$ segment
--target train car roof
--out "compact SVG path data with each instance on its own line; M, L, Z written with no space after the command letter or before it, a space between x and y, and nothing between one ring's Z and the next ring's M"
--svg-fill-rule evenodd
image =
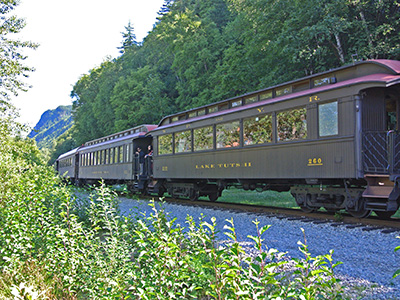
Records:
M305 77L253 92L182 112L165 117L161 120L157 129L163 129L179 125L190 122L235 112L258 106L290 99L320 92L363 83L372 83L381 84L386 87L391 85L400 83L400 61L388 60L369 60L360 62ZM245 99L250 99L258 97L258 100L247 104ZM302 85L304 86L302 90L296 91L294 87ZM261 95L270 94L270 97L266 99L261 99ZM287 93L278 94L278 90L280 92L286 89L290 91ZM232 104L241 102L234 108ZM321 81L316 84L317 80Z
M111 144L126 140L144 137L149 132L157 128L157 125L151 125L145 124L147 125L142 125L132 128L97 139L90 141L86 142L80 149L81 150L91 149L97 147Z
M68 158L67 157L75 155L79 150L82 147L80 146L65 153L60 155L56 160L57 161L64 158Z

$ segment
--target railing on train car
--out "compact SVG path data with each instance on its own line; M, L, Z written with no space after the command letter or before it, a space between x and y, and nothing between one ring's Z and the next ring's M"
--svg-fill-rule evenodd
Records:
M362 141L363 147L363 164L364 172L379 174L388 174L400 173L400 137L398 133L394 131L372 131L368 132L364 132Z
M152 156L148 156L144 158L144 163L141 165L139 161L139 155L135 154L133 168L133 172L135 179L139 179L139 176L142 175L149 176L149 177L153 175L153 160Z
M392 130L387 133L388 151L388 164L389 162L388 169L390 174L400 174L400 136L398 132L393 130Z

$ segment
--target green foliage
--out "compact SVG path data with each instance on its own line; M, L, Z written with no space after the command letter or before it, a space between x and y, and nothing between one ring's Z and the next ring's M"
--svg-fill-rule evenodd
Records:
M187 228L184 228L152 202L152 214L123 217L119 214L117 196L102 184L87 196L77 191L72 194L70 190L62 186L51 170L34 160L35 149L10 140L7 144L11 148L26 149L30 155L1 151L0 226L5 229L0 233L1 258L0 263L0 296L7 298L13 296L28 299L41 295L51 299L68 298L89 299L172 299L207 298L230 299L234 298L249 299L303 298L322 297L326 299L340 299L342 290L334 278L331 254L312 258L304 243L301 248L306 259L296 260L296 267L287 271L282 267L288 263L284 254L272 249L264 249L262 236L270 226L260 227L257 221L257 236L251 237L258 253L255 257L247 256L236 237L233 221L229 219L226 233L230 241L222 243L217 240L215 219L208 223L202 218L196 223L191 216L187 216ZM24 168L23 172L17 170Z
M73 137L73 133L75 129L74 125L70 128L57 138L58 139L53 140L53 143L51 149L51 153L48 159L47 160L50 165L52 165L60 155L69 151L77 147L77 144ZM43 148L42 151L43 153Z
M24 20L10 14L15 8L19 4L19 0L8 0L0 2L0 34L1 38L0 51L0 104L2 107L4 101L8 102L10 98L10 94L17 95L19 91L26 91L27 87L25 83L20 79L27 76L33 69L23 64L26 57L23 53L23 50L27 48L35 49L37 45L31 42L24 42L10 38L14 34L19 32L24 28L25 24Z

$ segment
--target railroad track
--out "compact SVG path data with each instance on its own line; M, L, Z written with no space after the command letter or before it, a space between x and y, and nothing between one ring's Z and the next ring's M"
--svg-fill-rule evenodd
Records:
M340 220L333 214L325 212L319 212L307 213L298 209L267 206L251 205L223 202L193 201L183 199L177 199L166 197L164 199L169 202L175 204L208 208L241 212L257 215L271 216L288 220L295 220L303 222L312 222L317 224L326 223L330 223L331 226L344 226L348 228L360 228L365 231L378 230L383 233L400 232L400 219L396 218L385 220L379 219L375 217L363 218L356 218L344 213L340 215ZM150 199L154 199L156 197L147 197Z

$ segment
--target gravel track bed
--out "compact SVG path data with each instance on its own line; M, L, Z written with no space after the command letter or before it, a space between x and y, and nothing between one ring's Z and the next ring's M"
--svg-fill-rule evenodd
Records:
M251 251L251 247L247 246L251 240L246 237L250 235L256 235L256 226L251 222L256 219L260 222L260 226L273 225L270 229L265 232L263 237L268 248L274 248L282 252L287 252L290 257L302 257L297 244L298 240L304 242L304 238L300 228L304 228L310 252L314 256L328 254L330 249L334 249L333 260L344 262L334 270L345 286L353 287L360 286L365 288L351 288L352 299L400 299L400 277L392 279L393 273L400 268L400 252L394 252L395 247L400 245L400 240L395 238L399 233L382 234L379 230L365 231L359 228L348 229L344 226L334 227L328 224L319 224L307 223L296 220L286 220L267 216L217 210L165 203L161 206L172 217L177 218L176 222L186 227L185 219L187 215L193 216L194 220L198 220L202 213L205 217L204 221L211 222L211 218L215 216L220 240L227 240L223 227L227 224L226 219L233 219L238 239L243 242L244 247ZM130 210L148 215L153 211L146 200L137 200L125 198L121 198L120 209L122 214L127 215ZM156 208L160 204L156 203Z

